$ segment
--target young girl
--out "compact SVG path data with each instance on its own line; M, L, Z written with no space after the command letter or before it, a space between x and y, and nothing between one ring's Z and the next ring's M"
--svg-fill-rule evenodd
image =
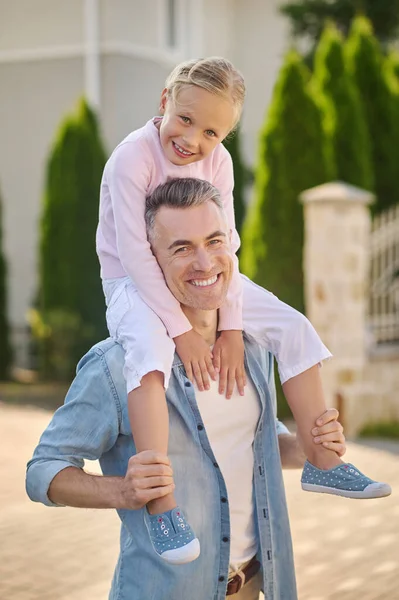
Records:
M214 379L219 375L219 392L230 398L235 385L242 396L245 384L243 331L273 353L277 360L284 392L296 421L308 460L302 479L303 489L354 497L375 497L390 494L389 486L372 482L351 465L344 464L335 453L313 442L311 430L315 421L326 409L318 369L320 362L331 356L306 318L271 294L239 274L237 259L226 303L219 310L219 337L212 351L200 335L193 331L179 304L167 287L147 239L144 217L145 197L169 177L194 177L207 180L219 189L233 235L232 244L234 253L239 248L239 238L235 228L233 204L233 170L230 155L220 142L236 127L241 114L245 93L243 78L230 62L222 58L208 58L179 64L168 77L160 101L160 117L154 117L143 127L127 136L115 150L106 165L101 186L99 227L97 233L97 247L107 306L107 321L110 333L125 349L124 373L127 383L129 415L137 452L150 449L166 453L168 442L168 412L165 396L175 349L183 362L188 378L196 381L199 390L209 389L209 375ZM177 564L194 560L199 554L199 543L176 503L174 496L170 495L149 503L145 519L154 548L166 561Z

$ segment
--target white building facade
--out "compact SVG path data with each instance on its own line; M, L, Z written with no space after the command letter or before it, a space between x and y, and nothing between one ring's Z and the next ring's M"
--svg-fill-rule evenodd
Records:
M77 99L85 94L98 113L108 152L132 130L141 126L157 112L159 97L166 76L175 64L187 58L211 55L227 56L241 70L246 80L248 92L242 127L244 153L248 163L253 165L259 128L263 121L272 90L288 41L288 24L278 13L279 0L67 0L0 0L0 186L3 203L4 225L4 247L9 269L9 314L19 361L24 363L23 354L27 309L31 306L37 286L37 255L39 226L46 160L61 119L73 109Z

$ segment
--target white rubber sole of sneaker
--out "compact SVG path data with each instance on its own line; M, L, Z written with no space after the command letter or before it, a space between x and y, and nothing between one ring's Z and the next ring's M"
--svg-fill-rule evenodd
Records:
M392 493L391 487L388 484L375 482L377 483L370 484L362 491L341 490L339 489L313 484L301 483L302 489L305 491L330 494L355 499L367 499L380 498L388 496Z
M199 557L200 553L200 545L199 540L196 538L184 546L179 548L174 549L165 551L160 555L162 559L171 564L177 565L181 564L185 564L193 561Z

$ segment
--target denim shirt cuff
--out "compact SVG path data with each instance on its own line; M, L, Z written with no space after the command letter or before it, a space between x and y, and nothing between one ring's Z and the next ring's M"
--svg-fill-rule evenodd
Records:
M51 462L35 463L28 467L26 482L26 491L31 500L36 502L40 502L47 506L54 507L62 507L66 505L53 503L48 497L48 493L51 482L58 473L68 467L75 466L67 461L56 460Z

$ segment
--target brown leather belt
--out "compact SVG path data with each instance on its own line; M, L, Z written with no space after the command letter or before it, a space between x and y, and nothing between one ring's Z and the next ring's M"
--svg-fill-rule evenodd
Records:
M258 572L261 566L259 561L254 556L247 565L243 569L238 571L228 582L226 596L232 595L238 593L244 585L250 581Z

